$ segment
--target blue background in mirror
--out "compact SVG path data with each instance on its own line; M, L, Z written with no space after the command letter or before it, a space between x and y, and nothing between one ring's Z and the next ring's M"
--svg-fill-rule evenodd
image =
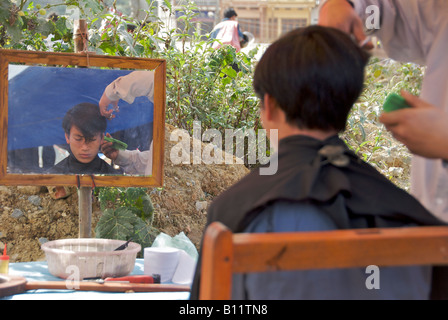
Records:
M129 73L134 70L117 70L76 68L36 67L26 68L9 80L8 99L8 150L13 150L43 146L62 145L66 143L62 126L62 120L67 110L79 103L83 102L98 103L106 86L119 77ZM152 131L153 113L153 103L149 101L147 97L137 97L131 106L121 99L119 102L120 112L116 114L116 118L108 121L107 132L112 134L119 131L126 130L147 125ZM10 70L15 68L20 66L10 66Z

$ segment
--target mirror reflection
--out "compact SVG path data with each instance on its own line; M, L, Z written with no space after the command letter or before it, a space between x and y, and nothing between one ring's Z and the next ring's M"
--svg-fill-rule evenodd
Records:
M154 90L154 71L148 71L32 66L8 65L8 156L7 169L8 173L34 174L61 174L152 175L152 153Z

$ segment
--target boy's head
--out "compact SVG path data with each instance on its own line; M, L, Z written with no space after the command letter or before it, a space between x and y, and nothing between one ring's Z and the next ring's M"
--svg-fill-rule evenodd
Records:
M263 100L266 94L275 100L276 104L285 114L287 123L300 129L305 129L340 132L344 130L349 111L362 91L364 82L364 69L368 61L369 57L348 35L336 29L317 26L312 26L304 28L296 29L288 33L269 46L256 67L253 84L256 93Z
M107 127L107 119L101 115L98 105L90 103L81 103L71 108L66 114L63 119L62 126L65 132L66 141L70 146L71 151L78 161L85 163L90 163L97 155L104 137L104 133Z

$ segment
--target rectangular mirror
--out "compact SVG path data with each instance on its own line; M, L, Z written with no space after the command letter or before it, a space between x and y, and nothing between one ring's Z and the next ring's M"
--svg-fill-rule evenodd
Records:
M98 186L163 186L163 173L166 76L166 60L155 59L103 56L81 53L74 54L5 50L0 50L0 118L2 125L0 132L0 185L53 185ZM113 117L101 115L99 105L104 93L109 109L113 107L112 99L118 101L118 110L113 112ZM106 136L119 141L112 149L104 150L104 140Z

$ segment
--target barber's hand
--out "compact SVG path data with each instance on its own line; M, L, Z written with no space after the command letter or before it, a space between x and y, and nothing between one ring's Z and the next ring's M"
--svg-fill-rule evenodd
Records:
M386 112L381 115L379 119L393 135L395 138L405 144L412 153L429 158L437 158L448 159L448 114L436 107L407 92L403 91L400 93L411 107L390 112Z
M363 29L363 24L360 18L354 9L347 0L328 0L322 7L320 11L318 23L319 25L336 28L347 33L347 34L352 35L361 46L366 49L373 49L373 44L369 41L368 41Z
M104 92L99 103L99 108L102 115L108 119L112 119L116 117L113 113L115 110L115 112L119 112L118 101L113 101L108 98ZM112 103L113 108L109 110L107 110L108 106L111 105Z
M116 149L112 147L113 143L114 142L110 142L103 140L102 144L101 145L101 152L108 158L112 160L116 160L117 156L118 156L119 150ZM111 137L111 136L108 132L106 135L107 137Z

